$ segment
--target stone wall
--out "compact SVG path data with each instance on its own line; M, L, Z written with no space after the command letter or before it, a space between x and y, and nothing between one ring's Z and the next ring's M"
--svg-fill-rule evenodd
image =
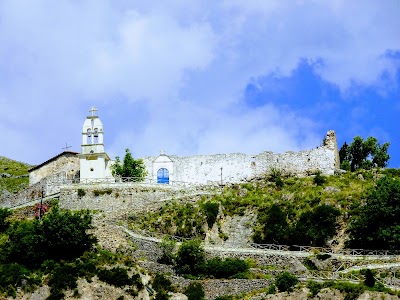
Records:
M339 167L339 161L336 137L334 131L328 131L327 136L325 137L321 146L311 150L296 152L275 153L271 152L263 152L257 155L249 155L240 153L192 156L188 157L168 156L173 162L170 172L170 181L179 181L206 184L210 182L237 182L259 176L269 172L273 168L280 170L284 172L301 176L312 174L318 170L327 175L333 174ZM147 157L143 159L149 173L149 177L153 180L157 180L157 171L152 164L160 157Z
M158 207L166 201L177 199L189 194L190 190L180 188L168 185L155 185L133 183L109 184L82 185L67 185L61 187L59 204L62 208L75 210L80 209L88 209L108 211L127 210L133 210L136 212L147 211ZM82 190L83 196L78 196L78 190Z
M75 152L64 152L57 156L54 157L40 165L29 170L29 184L32 185L40 181L45 178L49 177L58 176L56 177L62 176L66 178L70 179L77 175L80 169L79 160Z

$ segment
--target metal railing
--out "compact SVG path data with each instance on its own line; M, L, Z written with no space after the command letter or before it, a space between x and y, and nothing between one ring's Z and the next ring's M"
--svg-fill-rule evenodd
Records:
M293 252L312 253L321 254L345 255L354 256L400 256L400 250L380 250L358 249L343 249L335 251L329 248L308 246L292 245L262 244L252 243L248 243L246 248L242 248L244 251L249 248L253 249L282 251ZM144 229L131 228L130 230L135 233L143 236L161 239L167 237L173 240L180 241L188 240L192 238L187 238L175 236L167 234L160 233L148 231Z

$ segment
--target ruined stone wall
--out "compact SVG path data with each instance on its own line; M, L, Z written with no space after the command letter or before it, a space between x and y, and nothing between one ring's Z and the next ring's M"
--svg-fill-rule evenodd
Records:
M173 162L173 170L170 170L170 181L179 181L206 184L210 182L216 182L223 183L230 182L234 183L262 175L269 172L272 168L280 170L286 173L303 176L315 173L318 170L327 175L333 174L339 167L339 161L336 137L334 131L329 131L321 146L311 150L296 152L275 153L271 152L263 152L257 155L249 155L240 153L192 156L188 157L168 156ZM157 157L148 157L143 159L149 173L149 177L156 181L158 172L152 168L154 162Z
M80 169L79 159L75 154L66 153L61 156L54 159L54 160L47 163L40 167L29 172L29 184L32 185L47 177L59 176L63 176L65 178L71 178L75 176Z

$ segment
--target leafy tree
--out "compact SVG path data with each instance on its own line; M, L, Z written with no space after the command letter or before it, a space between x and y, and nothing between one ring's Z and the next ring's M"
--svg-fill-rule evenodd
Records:
M276 277L275 284L279 291L281 292L292 291L294 286L299 282L298 278L294 275L286 271L284 272L283 272Z
M365 140L359 136L353 138L353 142L349 145L345 142L341 148L339 152L340 161L342 169L354 171L360 169L370 169L376 167L383 168L387 166L388 161L390 157L387 152L390 144L387 142L381 145L379 144L377 139L373 137L369 137Z
M127 148L125 149L125 153L122 165L119 157L117 156L114 164L111 166L113 176L118 175L122 177L129 177L134 178L138 181L142 181L147 175L146 168L142 159L134 159L129 149Z
M293 230L292 235L292 240L299 244L317 246L324 246L328 238L333 236L336 232L337 224L337 218L340 214L340 211L334 207L327 205L319 205L313 210L302 213Z
M377 181L376 186L369 194L365 205L361 207L359 215L349 225L349 230L350 239L348 245L353 248L376 249L395 249L400 250L400 179L391 177L383 177Z
M53 209L42 218L42 221L36 220L25 220L16 222L9 228L7 232L9 236L9 257L13 260L24 265L34 267L40 265L45 259L52 259L56 260L73 258L77 257L92 246L96 242L96 238L85 231L92 228L91 223L91 216L88 211L80 211L76 212L64 211L59 210L58 207L53 207Z
M263 231L262 236L255 235L254 238L255 242L263 243L278 244L284 244L288 243L289 231L289 226L287 220L286 214L282 210L277 204L273 204L268 210L264 211L263 210L258 213L258 220L260 224L263 224Z
M182 243L177 251L176 262L177 267L180 268L183 273L188 274L195 274L195 266L204 262L205 260L205 251L201 244L201 240L195 239L193 240L189 240Z

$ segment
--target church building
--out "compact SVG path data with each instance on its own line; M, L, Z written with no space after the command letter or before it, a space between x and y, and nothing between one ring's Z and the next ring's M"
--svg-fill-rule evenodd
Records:
M144 157L143 159L148 175L144 182L156 184L171 184L188 183L201 184L216 183L220 184L238 182L263 175L273 169L299 176L314 174L318 171L325 175L332 174L339 169L339 158L335 132L330 130L318 148L296 152L275 153L267 151L254 155L238 153L207 155L200 155L185 157L165 154L163 150L158 156ZM97 110L93 106L90 111L91 115L86 117L81 132L81 153L65 151L41 164L30 169L29 174L30 186L46 178L54 183L58 182L63 183L73 182L82 184L102 181L115 182L110 168L113 162L105 151L104 140L104 129L100 118L95 114Z

